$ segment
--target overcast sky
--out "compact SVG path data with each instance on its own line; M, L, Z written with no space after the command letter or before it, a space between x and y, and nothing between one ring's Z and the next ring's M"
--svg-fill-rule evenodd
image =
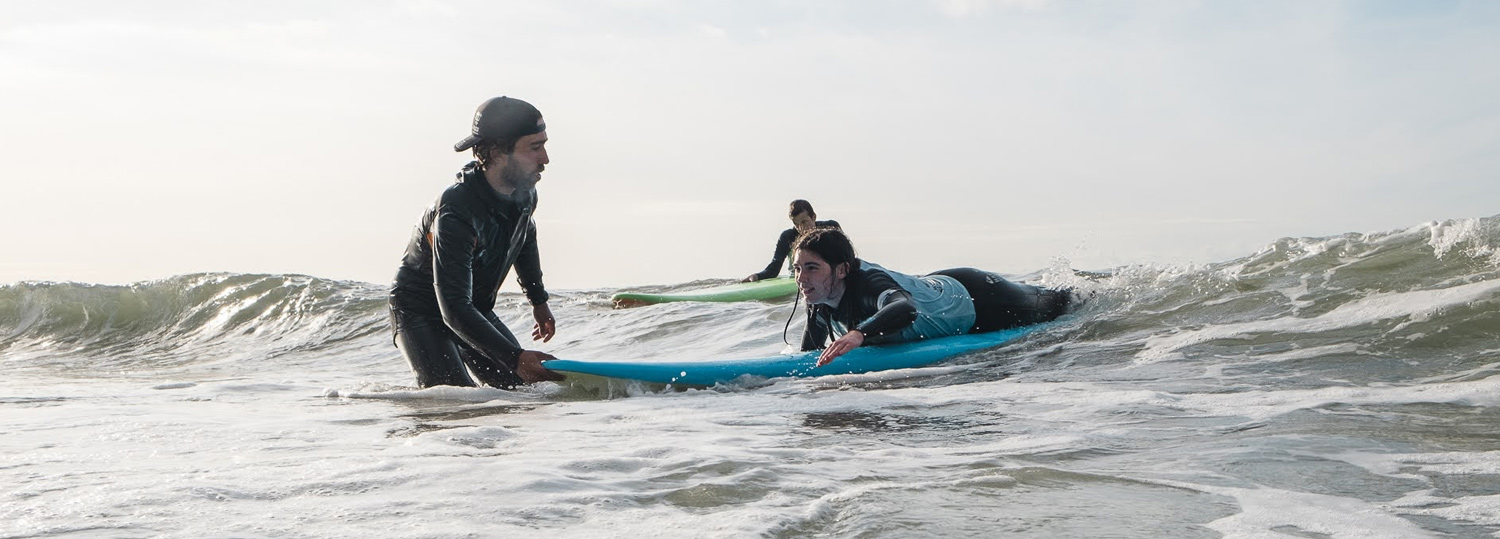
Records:
M496 94L529 100L544 112L551 140L537 218L546 280L553 289L629 286L742 276L765 266L793 198L812 200L821 218L840 220L864 258L913 274L960 265L1020 275L1059 263L1090 270L1133 264L1204 264L1246 255L1279 238L1401 229L1428 221L1500 214L1500 1L1185 1L912 0L212 1L6 1L0 10L0 284L24 279L122 283L204 271L304 274L388 283L415 221L469 157L450 148L467 133L475 106Z

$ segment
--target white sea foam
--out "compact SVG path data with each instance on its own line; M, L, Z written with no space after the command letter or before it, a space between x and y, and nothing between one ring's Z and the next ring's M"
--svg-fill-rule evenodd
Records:
M1483 338L1496 288L1485 267L1452 258L1490 241L1492 220L1449 226L1429 243L1423 230L1285 242L1245 266L1264 287L1241 292L1234 266L1126 269L1088 282L1098 294L1074 320L1022 343L919 369L687 389L583 377L511 391L489 388L413 388L411 372L389 340L381 287L272 276L190 276L132 288L62 286L0 291L0 305L18 305L0 344L0 485L0 537L557 537L606 536L694 537L994 537L1428 537L1453 531L1476 538L1500 532L1500 503L1491 482L1500 472L1500 445L1488 428L1500 397L1495 345ZM785 304L683 304L660 308L610 310L607 291L556 291L553 308L563 333L541 348L562 357L683 359L776 353L788 309ZM1377 286L1328 288L1328 266L1373 261L1386 254L1402 264L1441 266L1449 275L1392 276ZM506 293L497 314L529 328L523 297ZM1345 302L1317 316L1283 316L1287 305L1306 313L1312 297ZM1379 338L1412 320L1429 320L1415 341ZM139 315L106 312L124 296L139 298ZM1212 354L1191 348L1213 340Z
M1211 325L1202 329L1186 330L1147 339L1144 349L1136 354L1136 362L1149 363L1173 357L1171 353L1194 344L1223 339L1243 339L1251 335L1268 333L1309 334L1366 325L1379 321L1396 319L1425 320L1446 307L1481 301L1494 301L1496 292L1500 290L1500 280L1479 282L1435 290L1373 294L1344 304L1324 314L1310 318L1286 317L1242 323Z
M1429 244L1438 258L1443 258L1459 247L1466 245L1460 253L1472 258L1487 258L1491 265L1500 265L1500 254L1492 242L1495 237L1500 235L1500 231L1493 220L1475 219L1459 219L1451 221L1430 223L1415 229L1426 229L1430 235Z
M1287 536L1319 534L1334 538L1402 539L1424 537L1440 537L1440 535L1423 529L1409 521L1382 510L1379 505L1355 499L1266 488L1252 489L1194 486L1193 488L1234 498L1241 509L1240 513L1208 523L1207 527L1223 533L1226 539L1283 538Z
M1469 496L1460 498L1434 496L1428 493L1414 493L1384 505L1388 511L1396 514L1419 515L1431 516L1457 522L1494 526L1500 525L1500 495Z

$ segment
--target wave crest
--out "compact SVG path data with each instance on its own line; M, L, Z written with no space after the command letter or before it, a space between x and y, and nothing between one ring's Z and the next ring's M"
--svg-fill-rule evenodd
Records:
M0 347L8 367L43 367L60 362L76 368L82 359L92 368L135 369L266 358L297 351L311 350L345 341L383 329L384 293L372 285L320 279L298 275L211 274L188 275L121 286L74 283L24 282L0 287Z

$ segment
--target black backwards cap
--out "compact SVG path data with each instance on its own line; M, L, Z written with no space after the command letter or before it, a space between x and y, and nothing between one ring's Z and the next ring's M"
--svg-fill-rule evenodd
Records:
M497 141L515 139L545 131L546 127L540 112L533 105L521 100L502 96L487 100L477 109L474 116L472 134L454 145L455 151L461 152L471 148L483 141Z

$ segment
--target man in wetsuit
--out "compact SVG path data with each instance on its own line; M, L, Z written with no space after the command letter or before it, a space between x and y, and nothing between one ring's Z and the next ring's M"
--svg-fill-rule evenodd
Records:
M409 242L388 298L396 343L414 371L420 388L440 385L475 386L475 379L486 385L505 388L538 381L563 379L561 375L543 368L540 363L553 357L542 352L526 350L493 311L499 289L512 266L532 307L534 340L548 341L555 335L555 323L542 281L535 225L531 218L537 202L535 185L549 160L545 146L547 135L541 113L527 102L502 96L485 101L474 114L472 134L455 145L456 152L472 149L475 159L464 167L457 178L424 213Z
M784 231L779 238L771 262L761 271L748 276L740 282L752 282L776 277L779 273L783 262L787 262L793 244L797 237L815 228L841 228L838 222L833 220L821 221L816 221L816 214L809 202L805 200L799 199L791 202L788 215L794 226Z

